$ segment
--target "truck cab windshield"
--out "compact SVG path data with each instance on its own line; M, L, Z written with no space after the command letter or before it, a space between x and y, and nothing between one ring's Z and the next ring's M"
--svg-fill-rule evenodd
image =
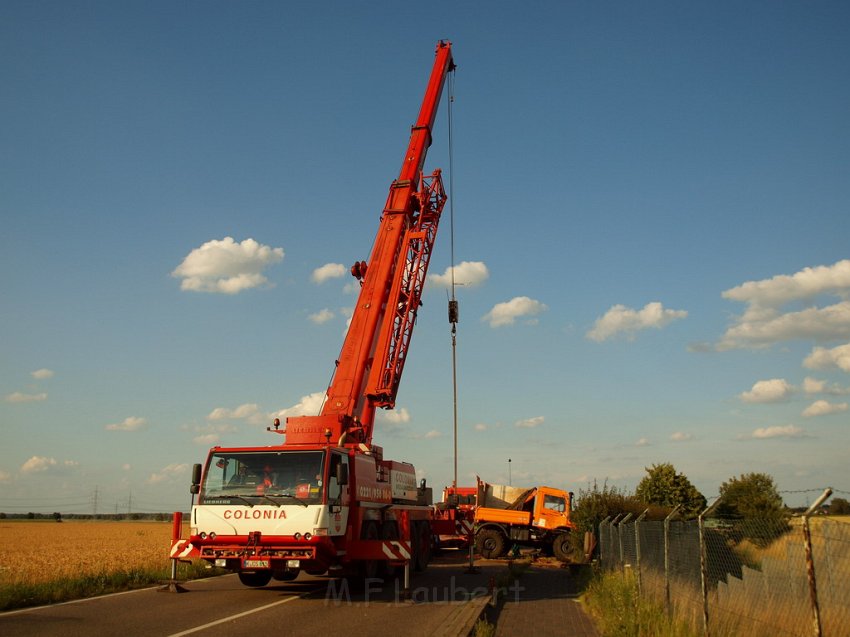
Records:
M295 498L304 504L321 503L323 497L324 455L321 451L239 452L215 452L209 459L199 497L199 504L230 504L232 499L236 502L252 501L256 498L262 499L285 498Z

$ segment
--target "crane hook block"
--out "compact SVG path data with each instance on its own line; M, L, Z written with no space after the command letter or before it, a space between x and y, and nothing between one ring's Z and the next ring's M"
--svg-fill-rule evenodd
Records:
M454 324L459 323L459 306L457 300L451 299L453 300L449 300L448 307L448 311L449 323Z

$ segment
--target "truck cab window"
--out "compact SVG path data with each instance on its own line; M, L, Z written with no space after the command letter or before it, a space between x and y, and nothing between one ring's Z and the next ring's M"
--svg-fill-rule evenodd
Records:
M545 495L544 500L544 508L546 509L555 511L559 513L564 513L566 509L566 506L564 498L557 496L549 495Z

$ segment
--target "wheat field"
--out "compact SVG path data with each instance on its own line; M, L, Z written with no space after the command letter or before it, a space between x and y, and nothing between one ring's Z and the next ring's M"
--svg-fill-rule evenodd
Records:
M166 569L169 565L169 552L172 528L172 522L146 521L101 521L97 520L35 521L1 520L0 525L0 587L17 584L38 584L61 579L142 569Z

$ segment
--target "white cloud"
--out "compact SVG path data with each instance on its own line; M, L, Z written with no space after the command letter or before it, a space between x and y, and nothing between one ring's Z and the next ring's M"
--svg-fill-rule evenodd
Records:
M239 428L231 422L233 415L241 409L229 410L225 408L217 408L207 416L207 423L194 426L194 433L193 442L198 445L205 446L211 446L221 441L223 434L238 432ZM260 424L266 422L272 422L272 416L261 415L258 411L249 413L245 412L240 412L244 418L247 418L250 424Z
M754 403L772 403L786 401L790 397L794 390L793 386L788 383L785 379L771 379L769 380L762 380L755 383L750 391L743 392L739 396L743 402Z
M785 426L774 426L763 428L758 428L754 430L750 436L746 436L743 438L759 439L782 438L791 438L802 437L805 435L802 429L793 425Z
M115 431L136 431L144 427L147 422L145 418L133 417L129 417L120 423L108 424L105 427L106 430Z
M308 316L308 319L315 324L320 325L332 320L335 316L331 310L325 308L317 312Z
M21 468L21 473L37 473L46 471L53 467L57 466L57 461L53 458L33 456L24 463Z
M793 301L810 299L823 294L840 294L850 292L850 260L842 260L831 266L808 267L792 275L779 275L760 281L750 281L724 292L722 297L750 304L766 307L778 307Z
M535 428L543 424L545 420L545 416L539 416L520 420L515 422L514 426L518 428Z
M212 446L220 441L220 435L215 433L209 433L205 434L202 434L194 437L193 440L194 443L201 446Z
M846 372L850 372L850 342L830 349L816 346L803 362L804 367L811 369L826 370L838 368Z
M425 439L434 439L442 436L443 435L440 431L434 430L429 430L424 436Z
M244 290L268 284L268 280L262 273L266 268L281 261L285 255L283 249L263 245L250 238L238 243L230 236L220 240L212 240L192 250L172 273L174 277L181 278L181 289L193 291L236 294Z
M848 403L831 403L825 400L817 400L805 409L801 414L805 417L813 417L833 414L842 412L848 410Z
M717 346L717 350L768 347L778 342L798 339L833 340L840 338L850 338L850 301L846 300L850 292L850 260L844 260L831 265L804 269L792 275L779 275L761 281L750 281L721 293L724 298L748 304L745 311L724 334ZM835 296L843 300L835 304L819 307L814 305L817 297L825 295ZM782 312L783 306L794 302L801 302L809 306L801 310Z
M818 394L820 393L832 395L843 395L850 394L850 388L842 387L837 384L829 385L828 387L826 381L816 379L809 377L805 377L803 384L803 388L806 394Z
M491 327L498 327L508 325L513 325L518 318L525 317L533 317L549 308L546 305L538 301L525 296L516 297L506 302L496 304L481 320L489 322ZM529 319L528 323L536 323L536 319Z
M810 377L806 377L803 382L803 389L806 394L813 394L824 393L826 389L826 381L815 379Z
M59 471L66 469L72 469L79 464L75 461L67 460L60 462L51 457L33 456L22 465L20 471L25 474L41 473Z
M675 432L670 436L670 440L674 442L682 442L689 441L693 439L693 435L689 433L681 432Z
M165 467L158 472L151 474L146 482L152 485L167 482L171 482L177 479L188 479L189 465L184 463L179 464L171 464Z
M273 414L272 418L276 417L280 419L283 423L286 417L293 416L316 415L320 413L325 397L325 392L316 392L309 395L301 397L300 401L291 407L284 408Z
M652 328L661 329L673 321L687 317L688 312L684 310L677 310L665 309L660 302L650 302L639 311L619 304L612 307L601 317L594 324L593 328L586 333L586 337L597 342L602 342L620 333L628 334L631 339L637 331Z
M222 421L243 420L251 424L261 424L269 420L269 416L262 413L256 403L247 403L241 405L234 409L223 407L217 407L207 415L207 421Z
M27 394L20 392L14 392L5 396L5 401L11 403L18 403L39 402L47 399L47 393Z
M13 478L12 474L4 470L0 470L0 484L7 484L12 482Z
M636 441L635 446L640 447L649 446L650 442L648 438L644 437L643 437Z
M454 284L468 287L476 287L484 283L489 277L489 271L486 265L482 262L474 262L464 261L456 266L447 268L443 274L433 274L428 277L430 284L436 287L441 287L450 288L452 283L452 271L454 271Z
M474 425L474 430L480 432L487 431L489 426L483 423L478 423Z
M821 340L833 340L837 338L850 338L850 302L842 302L837 304L821 308L808 308L801 311L782 313L778 309L754 307L746 311L737 324L727 330L718 346L719 351L737 348L761 348L768 347L778 342L806 339Z
M311 275L311 279L314 283L321 284L328 280L344 276L348 270L344 265L335 263L329 263L316 268Z
M43 368L38 370L31 372L31 376L36 379L41 380L48 379L54 376L54 371L49 369Z
M409 422L411 418L410 414L407 408L402 407L391 410L380 410L376 411L376 421L391 424L400 424Z

